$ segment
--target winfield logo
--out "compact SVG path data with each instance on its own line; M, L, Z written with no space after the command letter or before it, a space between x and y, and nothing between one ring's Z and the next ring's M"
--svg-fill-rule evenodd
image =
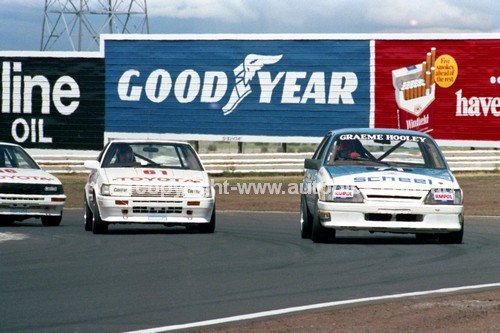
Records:
M118 81L117 92L120 100L130 102L143 102L145 97L149 102L158 103L175 101L181 104L194 103L203 103L210 104L210 108L215 109L220 108L224 115L230 115L252 91L252 87L259 87L261 92L256 103L261 104L346 104L356 104L352 94L358 89L358 79L356 73L352 72L290 71L271 72L264 70L284 59L285 55L268 55L248 54L240 65L233 70L234 80L234 86L228 86L228 74L222 71L208 71L200 73L193 69L176 70L156 69L144 75L139 69L128 69L121 75Z

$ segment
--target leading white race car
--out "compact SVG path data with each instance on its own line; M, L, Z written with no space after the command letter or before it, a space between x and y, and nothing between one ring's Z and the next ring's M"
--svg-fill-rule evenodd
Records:
M344 129L329 132L322 141L311 159L305 159L305 172L301 200L301 234L303 238L311 238L315 242L326 242L333 241L336 235L336 230L363 230L374 232L412 233L422 238L429 234L437 234L441 243L461 243L463 238L464 224L463 194L456 179L453 175L435 141L428 135L420 132L389 129Z
M117 140L107 144L98 157L98 161L85 161L85 167L91 170L85 189L84 202L84 210L85 230L97 233L107 233L108 225L115 223L126 224L130 223L159 224L170 226L180 225L188 227L197 227L201 233L214 233L216 220L215 193L207 173L193 148L188 143L169 141L131 141Z
M66 197L63 190L63 186L58 178L43 170L36 163L23 148L16 144L4 143L0 143L0 222L4 224L10 224L16 221L21 221L32 217L41 218L43 226L57 226L61 223L63 208L65 203Z

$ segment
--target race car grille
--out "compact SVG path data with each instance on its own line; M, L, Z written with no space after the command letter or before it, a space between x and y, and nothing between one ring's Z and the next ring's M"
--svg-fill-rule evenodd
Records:
M379 213L369 213L365 214L365 220L370 221L387 221L408 222L422 222L423 220L423 215L419 214L399 214Z
M180 198L184 197L184 186L156 186L152 185L144 186L136 185L132 187L132 196L137 197L173 197Z
M42 197L19 197L5 196L1 196L0 194L0 200L5 202L10 201L10 202L21 201L25 202L28 201L44 201L44 198Z
M154 214L178 214L182 213L182 207L150 207L136 206L131 209L133 209L133 213Z
M6 183L2 183L0 186L0 194L8 194L37 195L58 194L63 194L63 189L62 185L33 184Z
M394 200L398 200L396 201L405 200L420 200L423 198L420 196L409 196L391 195L377 195L371 194L366 196L369 199L389 200L387 201Z
M3 203L5 204L0 204L0 210L11 209L37 209L44 208L48 209L48 207L43 206L34 204L26 204L28 203L18 204L20 203L13 204Z

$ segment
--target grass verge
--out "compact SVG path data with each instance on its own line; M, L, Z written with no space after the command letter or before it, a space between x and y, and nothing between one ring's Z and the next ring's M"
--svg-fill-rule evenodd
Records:
M294 190L302 180L302 175L271 175L253 174L240 176L232 175L213 176L217 194L217 209L222 210L280 211L299 212L300 195ZM493 173L471 173L455 174L464 192L465 204L465 215L500 216L500 172ZM87 174L56 174L63 183L67 199L66 208L82 207L84 186L87 179ZM256 184L281 184L281 191L285 192L278 195L274 194L238 194L238 186L251 183ZM225 183L228 191L224 194L223 187Z

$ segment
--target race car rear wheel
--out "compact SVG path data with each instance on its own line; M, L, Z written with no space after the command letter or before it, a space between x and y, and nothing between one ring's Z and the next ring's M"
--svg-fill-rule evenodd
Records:
M302 221L301 226L301 236L303 239L307 239L311 238L312 228L312 222L313 218L309 211L307 207L306 199L304 195L302 195L301 198L301 217Z
M58 216L43 216L41 217L42 223L45 226L59 226L62 220L62 214Z
M320 221L319 215L317 209L314 212L313 217L312 228L311 239L316 243L326 243L333 242L335 238L336 234L336 230L335 229L323 227L323 226Z

